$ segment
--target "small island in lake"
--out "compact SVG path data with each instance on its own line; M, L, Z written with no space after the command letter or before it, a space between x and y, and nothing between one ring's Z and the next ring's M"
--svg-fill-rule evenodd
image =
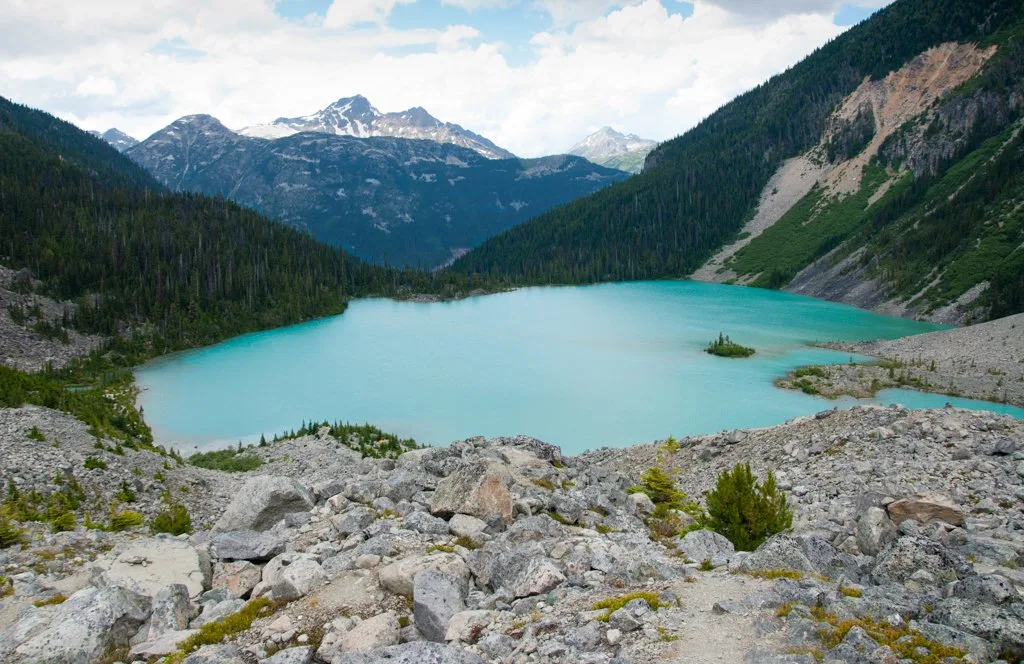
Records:
M733 358L746 357L752 356L756 351L752 348L735 343L728 336L720 333L718 339L713 341L705 348L705 352L716 356Z

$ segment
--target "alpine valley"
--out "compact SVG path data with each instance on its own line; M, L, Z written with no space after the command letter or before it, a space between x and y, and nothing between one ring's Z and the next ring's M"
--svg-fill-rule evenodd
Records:
M534 159L518 159L485 139L455 125L440 123L420 109L382 115L362 97L343 99L309 118L279 119L273 123L233 132L209 115L183 117L125 152L173 191L192 191L232 199L372 262L429 269L447 263L488 238L552 208L625 179L628 173L596 165L580 157L563 155Z

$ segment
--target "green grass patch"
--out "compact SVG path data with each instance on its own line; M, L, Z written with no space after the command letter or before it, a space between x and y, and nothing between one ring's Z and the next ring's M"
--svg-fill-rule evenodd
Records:
M178 661L205 645L212 645L219 644L236 635L249 629L256 619L269 616L274 612L275 606L271 600L265 597L260 597L246 603L241 610L218 620L201 626L199 632L178 644L181 652L170 657L172 662L178 657Z
M917 664L939 664L949 658L961 658L967 654L965 650L945 645L928 639L918 631L903 625L895 627L884 621L866 617L850 620L841 620L834 614L829 613L818 607L812 607L811 612L815 619L826 626L819 629L818 636L826 649L831 649L839 645L852 627L860 627L874 640L881 645L890 647L899 659Z
M192 454L187 460L189 464L206 469L227 472L250 472L258 469L264 464L262 459L244 448L239 447L202 453Z
M96 457L86 457L83 464L85 469L90 470L106 470L108 467L105 461Z
M61 594L57 594L49 598L33 602L34 607L41 607L58 605L63 603L69 598L65 595Z

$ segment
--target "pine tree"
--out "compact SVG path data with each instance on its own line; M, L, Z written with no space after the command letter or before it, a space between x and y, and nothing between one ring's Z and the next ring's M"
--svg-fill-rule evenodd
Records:
M792 513L788 507L785 495L778 490L773 473L769 471L764 483L756 481L749 464L736 464L732 471L727 470L719 475L715 489L707 495L708 524L711 529L729 539L738 551L753 551L769 537L790 528L792 524Z

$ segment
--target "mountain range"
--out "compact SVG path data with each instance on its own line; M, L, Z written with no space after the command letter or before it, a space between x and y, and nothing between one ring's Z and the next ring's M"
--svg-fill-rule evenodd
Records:
M303 132L316 132L361 138L376 137L388 137L431 140L441 143L448 143L471 149L490 159L511 159L515 156L484 137L467 130L458 125L437 120L421 107L415 107L402 112L381 113L362 95L344 98L311 115L293 118L279 118L270 123L250 126L238 131L242 135L259 138L277 139Z
M269 140L235 133L209 115L196 115L180 119L125 152L173 191L193 191L228 198L309 232L322 241L346 248L362 258L379 263L434 268L464 253L484 240L531 217L629 177L625 172L601 167L579 157L565 155L535 159L489 159L476 150L447 142L381 136L363 138L310 130ZM366 124L351 125L352 132Z
M847 31L783 73L720 108L694 128L652 150L640 175L543 215L491 239L454 263L451 270L517 284L546 284L685 277L790 290L886 312L950 323L967 323L1024 310L1024 119L1024 5L984 0L899 0Z
M645 158L657 145L656 141L644 139L634 134L622 134L609 127L604 127L585 138L568 150L568 154L580 156L600 165L638 174L643 168Z
M139 143L137 139L115 128L111 128L106 131L101 133L97 131L89 131L90 134L102 139L121 152L125 151Z

